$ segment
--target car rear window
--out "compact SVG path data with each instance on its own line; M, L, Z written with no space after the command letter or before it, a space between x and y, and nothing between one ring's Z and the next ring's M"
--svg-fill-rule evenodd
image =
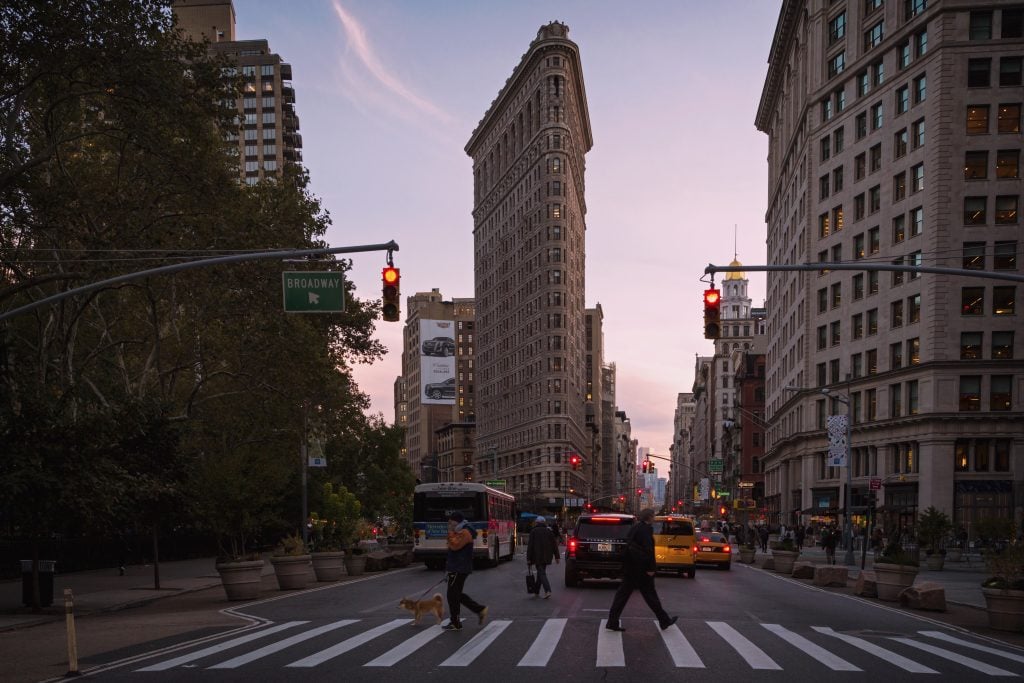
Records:
M624 540L627 536L632 526L632 520L625 519L615 522L598 522L580 521L576 535L582 539L598 538L605 539L613 539Z
M702 534L702 539L705 538L711 542L715 542L726 543L727 541L724 536L720 533L714 532Z
M657 535L694 535L694 529L692 523L688 521L669 520L667 521L655 521L653 524L653 533Z

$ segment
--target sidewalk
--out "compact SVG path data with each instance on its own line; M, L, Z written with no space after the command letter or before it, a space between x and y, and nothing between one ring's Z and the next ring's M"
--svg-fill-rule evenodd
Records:
M154 590L153 565L127 565L124 577L120 576L117 568L95 570L65 574L56 573L54 577L54 603L36 614L22 604L22 579L0 581L0 632L64 619L64 588L72 589L76 616L111 611L144 604L163 598L219 586L220 579L215 567L215 558L160 562L160 590ZM263 574L273 574L273 568L268 561Z
M986 605L980 585L988 575L980 555L965 556L963 561L959 562L946 561L942 571L930 571L922 564L914 583L934 582L944 586L946 602L984 609ZM825 565L825 549L804 547L800 552L799 561ZM854 553L855 565L849 568L851 582L859 576L861 561L861 552ZM865 559L865 570L873 570L873 553L869 550ZM836 549L836 566L843 566L845 551ZM754 563L760 566L771 551L767 554L761 553L759 549Z

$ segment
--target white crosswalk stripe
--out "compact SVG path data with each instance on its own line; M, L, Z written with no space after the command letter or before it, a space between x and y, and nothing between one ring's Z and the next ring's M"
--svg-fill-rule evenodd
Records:
M704 664L692 646L677 626L673 624L667 629L660 631L663 640L677 668L705 668ZM653 623L658 624L657 619Z
M1016 678L1018 673L962 653L1001 658L1024 666L1024 652L1008 645L1002 649L996 641L978 641L965 634L936 630L920 630L903 636L879 634L853 636L826 626L800 626L744 621L733 625L724 621L682 621L662 631L655 620L633 620L627 633L606 630L607 620L558 618L491 621L481 629L470 628L447 638L438 624L410 630L411 619L396 619L375 625L356 618L306 626L309 621L292 621L267 626L210 646L209 641L184 655L164 654L168 658L136 671L165 671L176 667L233 670L252 665L252 671L271 656L283 652L275 666L309 669L351 653L334 667L392 668L397 676L413 667L471 667L499 657L520 657L516 666L537 669L561 666L554 654L561 648L595 647L595 668L625 668L625 642L643 658L655 655L678 669L714 669L720 666L735 666L741 659L753 670L781 670L794 666L803 674L809 666L822 666L821 670L884 673L899 669L908 673L952 675L967 673ZM927 666L913 656L913 652L926 653ZM869 667L867 654L879 661L877 667ZM665 648L657 654L651 648Z
M909 672L915 673L938 674L939 672L903 656L857 637L839 633L828 627L815 626L811 628L820 633L837 638L855 647L871 654Z
M992 676L1007 676L1016 677L1017 674L987 664L978 660L954 653L947 650L923 643L915 641L909 638L897 637L891 637L891 640L919 649L934 655L963 665Z
M291 621L274 626L264 630L249 634L182 656L140 669L138 671L162 671L194 661L202 658L273 634L296 626L308 623L307 621Z
M761 624L764 628L774 633L781 638L831 669L835 671L861 671L861 669L805 638L777 624Z
M547 665L557 646L568 620L564 618L547 620L526 654L519 662L517 666L531 666L542 667Z
M706 622L709 626L731 646L735 649L740 656L754 669L767 670L781 670L780 666L752 642L726 623L722 622Z
M398 627L411 623L411 619L397 619L346 640L322 651L287 665L289 667L303 668L316 666L328 660L336 657L362 645Z
M1024 663L1024 656L971 642L961 639L955 638L945 633L934 631L920 631L921 634L932 638L941 640L964 647L984 652L1015 661Z

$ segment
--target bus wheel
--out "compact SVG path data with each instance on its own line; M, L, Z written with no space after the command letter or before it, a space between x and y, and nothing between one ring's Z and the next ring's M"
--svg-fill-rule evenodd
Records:
M489 563L492 568L495 568L499 566L500 558L500 542L495 539L494 549Z

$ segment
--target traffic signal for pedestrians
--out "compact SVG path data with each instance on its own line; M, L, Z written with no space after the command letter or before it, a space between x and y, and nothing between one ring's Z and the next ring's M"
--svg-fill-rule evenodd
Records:
M571 466L573 470L578 470L580 466L581 462L581 457L577 454L571 454L569 460Z
M400 274L399 269L392 266L386 266L382 272L382 316L384 321L396 322L400 320Z
M721 330L720 319L721 292L715 288L710 288L704 291L703 299L704 305L704 322L705 338L716 340L720 337Z

